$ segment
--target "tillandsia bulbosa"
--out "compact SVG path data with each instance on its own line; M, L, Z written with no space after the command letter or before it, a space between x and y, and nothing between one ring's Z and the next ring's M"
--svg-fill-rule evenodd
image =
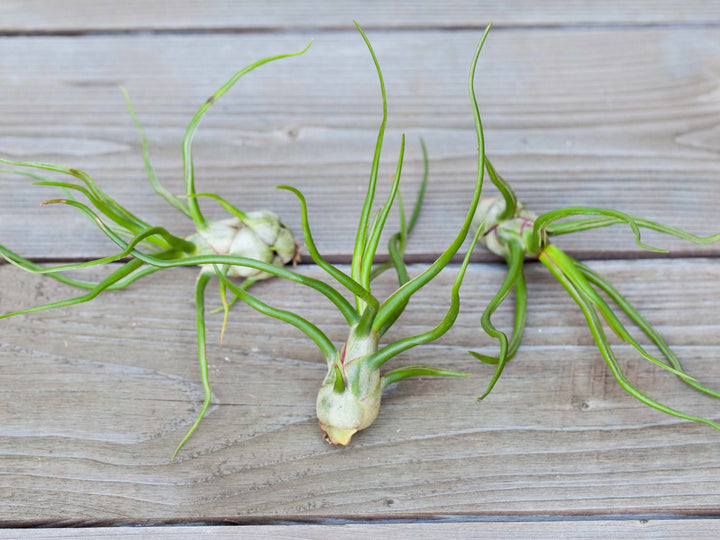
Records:
M293 325L313 340L325 357L328 370L317 397L317 416L329 442L346 445L354 433L369 426L378 415L382 389L389 384L413 376L464 376L469 374L431 366L408 365L380 373L387 361L404 351L440 337L452 326L459 312L459 291L472 251L472 246L462 262L451 290L448 311L437 326L425 332L381 346L379 341L402 313L413 294L430 282L447 266L466 240L480 196L484 174L484 148L481 123L473 83L476 66L489 26L478 45L471 65L468 86L475 122L479 151L477 179L467 214L455 239L429 267L411 280L403 260L405 244L417 217L427 175L427 157L423 148L426 169L421 191L410 220L406 222L399 193L399 185L404 153L404 134L396 170L387 200L371 220L387 114L386 92L378 60L366 35L355 23L370 53L379 79L382 99L382 119L377 138L366 197L361 211L349 274L328 263L316 249L310 230L305 199L297 189L289 186L276 186L295 194L300 202L302 227L307 248L314 262L354 296L354 305L337 290L324 282L280 267L296 256L296 244L286 233L287 229L264 213L259 215L242 213L219 196L195 191L191 147L191 141L199 120L209 106L233 85L240 76L267 62L304 52L275 56L258 61L239 72L204 104L192 120L183 142L183 153L187 203L172 195L160 185L151 169L143 134L143 156L153 186L169 203L194 220L198 231L187 238L180 238L159 227L152 227L132 214L108 196L84 172L51 164L1 160L7 165L26 168L12 171L37 179L39 184L82 193L96 210L70 197L48 201L73 206L90 218L122 251L116 255L83 263L44 268L5 248L0 248L0 253L11 263L27 271L47 274L68 284L89 289L88 293L74 298L7 314L3 317L89 301L103 291L124 288L144 276L164 268L198 265L202 268L196 286L198 348L205 399L196 421L175 450L174 456L197 427L208 407L211 397L205 348L204 293L209 280L215 275L219 278L221 296L227 313L228 303L224 299L228 290L246 304L262 313ZM265 274L280 277L316 289L336 306L349 325L348 339L340 349L313 323L294 313L270 306L249 293L247 287ZM257 220L261 223L253 231L261 237L268 232L273 244L268 253L261 249L271 260L259 260L257 250L248 255L232 252L240 225ZM119 260L125 256L131 259L98 283L84 282L64 276L61 272ZM375 256L386 221L396 198L400 207L400 232L389 238L389 263L375 264ZM371 280L390 267L397 273L399 288L381 303L371 292ZM211 197L234 215L231 221L207 222L200 211L197 200L201 196ZM46 179L39 171L54 171L74 178L78 183ZM247 276L240 286L228 279L234 275ZM261 274L245 274L246 269L253 269Z
M505 258L508 266L508 273L499 290L482 314L481 325L485 332L499 341L500 349L498 356L489 356L470 351L473 356L497 367L485 392L479 399L483 399L490 393L501 374L507 361L514 356L522 340L527 310L527 296L523 265L525 257L537 258L547 267L581 308L593 337L604 359L620 386L640 401L658 410L684 419L702 422L720 430L720 425L711 420L688 414L664 405L639 390L627 377L613 352L603 328L602 319L619 338L630 345L643 357L669 371L694 388L712 397L719 398L720 393L708 388L686 373L680 361L657 331L605 277L579 261L572 258L550 241L551 237L619 224L626 224L633 232L638 246L655 251L666 251L643 243L640 234L642 228L657 231L699 244L709 244L720 240L720 233L705 237L700 237L676 228L609 209L580 206L557 209L538 216L526 208L517 198L509 184L494 169L487 157L485 163L488 175L502 196L481 199L472 226L481 233L480 241L492 252ZM514 288L515 294L515 318L511 339L493 325L491 316ZM606 295L654 344L664 359L653 356L631 335L602 294Z
M161 185L150 163L147 140L130 103L128 95L123 89L131 116L141 136L144 163L153 189L170 204L194 222L197 231L184 238L173 235L164 228L150 225L119 204L99 187L87 173L76 169L52 164L1 159L0 162L12 167L0 171L22 175L38 180L34 184L62 189L66 197L47 201L43 204L65 204L76 208L86 216L121 249L119 253L91 261L48 268L42 267L0 245L0 254L10 263L29 272L46 274L64 283L88 290L85 295L5 314L1 318L90 301L104 291L122 289L140 279L161 269L182 266L199 265L201 269L196 284L197 343L202 383L205 395L198 417L178 446L173 457L196 428L208 409L212 396L209 382L205 340L204 298L208 282L216 275L220 277L220 295L225 312L224 331L230 304L227 300L227 277L244 278L240 285L232 285L233 290L245 290L258 280L279 276L306 284L334 298L339 295L321 282L303 277L283 267L298 260L299 246L289 228L272 212L265 210L246 212L240 210L216 194L196 192L193 162L192 141L200 121L210 107L245 74L268 62L305 53L310 45L301 51L268 57L252 63L235 74L201 106L188 125L182 144L185 196L177 197ZM97 284L68 277L64 272L117 261L128 259ZM207 220L201 211L198 201L199 196L216 200L232 217L220 220ZM47 170L70 178L64 182L45 175ZM79 201L74 194L82 194L90 205Z
M404 135L402 139L395 176L387 199L371 220L387 114L387 100L382 74L378 60L368 39L360 27L356 25L372 57L379 80L383 109L365 200L361 211L349 274L327 262L317 250L310 229L305 199L297 189L287 186L277 186L295 194L300 202L302 227L306 246L314 262L354 296L354 305L339 294L325 295L334 303L350 326L346 342L339 348L314 324L296 314L267 305L222 277L228 287L246 303L260 312L292 324L313 340L325 357L328 370L317 395L316 414L329 443L347 445L355 433L370 426L378 415L383 387L412 376L463 376L468 374L442 368L420 365L408 365L381 372L383 365L393 357L411 348L438 338L451 328L459 312L459 291L472 251L471 247L460 266L451 290L448 310L437 326L425 332L382 345L380 340L402 314L412 295L426 285L446 267L467 238L481 191L484 173L483 162L484 157L482 128L474 93L473 80L478 57L487 34L486 30L473 57L468 84L474 114L479 150L478 173L474 191L465 219L455 239L429 267L411 279L402 258L405 243L421 200L419 196L410 224L406 224L401 212L400 233L393 236L389 242L390 265L375 265L375 256L387 218L398 193L404 153ZM400 287L381 303L371 290L372 279L390 266L395 269ZM476 235L471 246L478 240Z

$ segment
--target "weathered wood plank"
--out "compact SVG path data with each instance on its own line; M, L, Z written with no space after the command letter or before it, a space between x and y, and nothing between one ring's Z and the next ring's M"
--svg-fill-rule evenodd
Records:
M690 520L663 519L659 520L580 520L553 522L488 522L466 523L407 523L385 524L305 525L282 525L220 526L200 527L194 526L125 528L127 527L67 529L34 529L18 531L2 531L6 540L70 538L97 538L101 539L118 538L170 538L179 540L205 538L244 538L277 539L300 538L310 540L324 540L330 536L339 540L348 539L403 538L434 539L442 537L457 539L502 538L577 539L636 537L655 539L693 538L714 540L717 536L717 519L696 519Z
M90 31L219 29L250 30L308 28L349 28L353 18L370 27L396 28L429 27L457 27L482 26L492 20L500 25L653 24L679 23L705 25L720 22L720 10L715 3L696 0L679 3L671 0L626 2L611 0L601 3L584 0L560 3L549 0L504 2L496 0L473 1L469 0L454 0L450 2L411 1L385 2L379 0L338 2L316 1L298 3L291 0L275 0L271 2L234 2L230 0L211 0L200 3L189 0L163 0L149 3L138 0L129 0L120 4L109 0L71 0L63 2L62 8L49 0L5 0L0 7L0 30L8 32L77 32Z
M481 62L478 86L489 154L519 194L540 212L572 203L609 206L705 234L716 232L720 193L717 133L719 119L720 29L664 29L493 31ZM138 139L116 85L127 86L150 139L152 159L161 178L175 191L182 190L180 144L184 128L199 104L236 69L262 56L303 47L311 34L282 33L262 35L25 37L0 38L0 154L21 159L59 162L88 170L111 194L143 216L182 233L190 233L188 223L149 190L141 160ZM201 125L196 144L198 187L217 192L246 208L272 207L299 230L298 204L292 195L272 190L277 183L293 184L306 191L318 244L323 252L346 260L351 247L380 117L379 92L367 51L356 32L322 32L307 55L258 69L218 103ZM426 138L431 158L431 187L411 255L425 260L445 247L460 226L477 168L472 117L465 86L468 65L479 31L370 33L385 71L390 114L382 174L385 189L393 170L401 132L407 132L406 194L414 189L422 172L417 136ZM37 204L55 193L27 185L26 180L1 175L0 242L30 257L87 257L108 253L109 244L71 209L38 208ZM631 236L623 227L562 241L564 246L584 256L638 255ZM718 253L718 247L692 249L683 242L661 241L679 254Z
M0 514L4 524L71 521L112 523L136 520L290 518L294 516L350 517L426 517L447 514L500 515L575 514L713 514L718 507L717 431L646 408L620 389L608 372L576 307L540 265L528 266L531 299L526 340L493 393L481 405L474 401L491 374L491 368L477 363L465 351L471 347L490 354L496 346L478 330L480 312L501 281L505 269L495 264L474 264L463 288L463 311L453 331L434 344L406 353L395 363L431 363L475 372L471 378L446 380L413 379L387 389L380 418L346 448L332 448L323 441L314 418L315 391L326 369L312 343L293 329L239 307L233 311L223 346L218 345L220 317L210 318L208 348L216 404L174 464L169 455L197 412L201 395L194 351L193 269L150 276L145 286L105 295L86 305L3 319L0 355ZM716 260L594 262L665 336L693 374L712 387L720 387L717 353L720 342L720 268ZM718 419L716 404L622 347L616 348L630 378L644 390L672 406ZM343 321L313 294L286 282L260 283L255 292L275 306L296 310L321 325L333 340L344 340ZM72 291L49 280L6 267L0 268L1 312L68 296ZM421 332L437 321L448 296L452 272L414 301L392 336ZM507 309L496 317L500 328L511 324ZM390 291L393 279L388 274L377 287Z

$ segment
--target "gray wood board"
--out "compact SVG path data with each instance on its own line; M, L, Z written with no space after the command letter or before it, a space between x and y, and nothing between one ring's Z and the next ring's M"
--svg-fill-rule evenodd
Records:
M687 520L667 519L637 520L573 520L554 522L549 521L452 523L347 524L341 525L269 525L231 526L121 527L78 528L72 529L36 529L17 531L0 531L5 540L41 538L45 539L64 538L151 538L170 538L179 540L205 538L230 538L291 539L324 540L330 536L336 539L402 539L410 536L420 539L434 539L445 537L456 539L501 538L572 539L620 538L671 539L688 537L713 540L717 538L718 523L716 519L697 519Z
M138 139L117 86L127 87L150 140L151 157L161 179L175 192L182 192L181 140L184 129L199 105L237 69L263 56L300 49L314 36L315 42L307 54L258 69L214 106L199 128L195 146L198 189L217 192L246 209L271 207L299 231L299 207L293 195L272 190L275 184L293 184L306 192L317 243L324 254L348 261L380 119L381 106L377 80L367 51L355 31L212 35L22 36L0 38L0 156L56 162L87 170L105 189L141 216L183 234L191 232L190 224L151 192L145 176ZM578 203L611 207L704 234L716 232L720 193L718 151L720 32L717 28L496 29L480 61L477 84L488 152L499 170L538 213ZM476 171L476 143L466 85L467 70L480 31L370 32L386 76L390 114L378 196L386 194L403 131L408 138L404 177L405 200L410 200L422 173L418 136L426 139L431 161L429 196L409 254L417 260L429 260L453 239L466 211ZM57 193L13 176L1 175L0 242L31 258L82 258L107 254L113 247L73 209L37 206ZM562 239L564 247L584 257L640 256L631 236L624 226ZM718 247L690 247L684 242L646 236L649 242L673 249L676 255L718 254Z
M285 28L327 28L350 27L352 18L369 27L393 28L422 27L459 27L480 26L494 20L499 25L523 26L590 25L619 24L624 25L677 23L703 25L720 22L720 10L714 2L695 0L680 3L673 0L623 2L619 0L610 0L602 3L583 0L569 2L518 0L507 2L495 0L490 1L454 0L449 2L413 1L384 2L379 0L336 2L319 1L299 2L285 0L238 2L230 0L214 0L199 2L188 0L161 0L150 3L139 0L129 0L119 3L108 0L67 0L60 5L48 0L4 0L0 6L0 30L8 32L70 32L146 30L261 30Z
M174 463L168 457L197 414L202 395L195 352L193 268L153 275L127 290L103 295L88 304L3 319L0 353L0 514L5 525L23 523L117 523L172 520L331 518L420 518L451 514L498 516L625 514L705 515L717 513L719 471L717 461L719 434L708 426L683 421L646 407L623 391L610 375L576 306L540 264L528 265L530 308L525 341L492 394L482 403L474 402L493 371L465 353L469 348L492 354L497 345L479 330L480 313L503 279L503 266L487 263L472 265L462 290L463 304L458 322L443 339L399 356L392 364L426 363L474 372L466 379L410 379L386 389L380 417L346 449L324 443L314 415L315 393L326 368L316 347L298 331L239 306L233 310L223 345L218 344L221 316L209 317L208 351L215 405ZM611 279L673 346L689 371L713 388L720 387L717 353L720 342L720 267L717 260L596 261L591 265ZM616 351L630 378L642 389L672 407L718 419L717 405L614 340ZM346 330L342 318L312 291L280 280L258 284L254 292L273 305L297 311L320 325L332 340L342 344ZM8 266L0 268L1 312L70 296L73 290L46 277L31 276ZM423 331L438 322L454 275L452 268L413 301L388 340ZM509 305L498 313L495 323L504 330L511 326ZM392 290L393 278L386 274L376 286L381 297ZM302 268L301 272L318 276L318 269Z

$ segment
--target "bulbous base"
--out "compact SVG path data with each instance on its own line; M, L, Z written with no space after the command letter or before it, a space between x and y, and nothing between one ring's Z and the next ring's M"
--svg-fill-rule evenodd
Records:
M524 203L518 203L515 215L501 221L500 217L506 208L505 200L501 197L481 197L471 226L475 229L481 228L480 240L488 250L500 256L507 257L509 253L507 245L509 239L519 240L526 253L530 251L534 222L538 215L526 209Z
M318 393L316 408L320 426L326 434L326 440L332 444L347 445L355 433L371 425L377 417L379 412L382 392L382 381L379 369L374 368L365 361L368 356L377 350L377 336L354 336L351 330L351 336L343 349L338 355L338 359L331 367Z
M351 387L351 382L341 393L336 390L334 381L323 384L318 394L316 407L320 426L326 434L326 439L332 444L347 445L355 433L370 426L378 416L380 407L382 386L379 372L376 371L368 377L364 377L364 384L358 384L355 388L356 394Z
M208 222L205 228L189 236L187 240L195 244L196 249L193 255L225 255L249 258L280 267L291 262L297 262L299 247L289 228L280 221L277 215L269 211L262 210L247 213L245 220L235 217L222 220ZM256 280L271 278L272 274L248 267L238 266L231 266L227 273L228 277L249 278ZM213 265L201 265L203 269L214 273Z
M321 422L319 422L321 428L325 434L325 440L329 443L335 445L340 445L345 446L349 444L352 437L358 430L356 429L351 429L347 430L334 428L334 427L325 425Z

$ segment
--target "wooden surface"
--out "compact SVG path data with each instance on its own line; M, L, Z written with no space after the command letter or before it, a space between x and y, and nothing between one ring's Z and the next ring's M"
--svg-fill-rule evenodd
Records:
M141 3L12 1L0 4L0 156L19 159L58 162L87 170L108 192L150 221L189 234L190 224L151 192L144 174L138 139L117 86L126 86L150 140L151 157L161 179L174 191L182 190L180 139L196 108L236 70L263 56L300 49L314 37L308 54L261 67L218 102L201 124L195 145L199 189L217 192L246 209L269 206L299 230L297 201L271 187L288 183L305 191L319 248L340 264L348 262L381 112L378 84L367 52L350 19L364 23L385 72L390 113L380 191L385 193L403 131L409 137L404 192L412 194L422 172L417 137L426 139L431 160L429 197L408 252L416 274L439 254L458 229L474 182L476 154L466 80L471 54L486 22L497 21L479 65L477 89L490 157L537 212L579 203L613 207L705 235L720 230L720 47L719 12L714 3L489 2L476 3L379 3L340 8L333 3L269 3L197 2ZM482 252L470 268L462 293L462 312L454 329L438 341L402 355L395 364L426 362L474 372L468 379L404 381L385 390L380 418L346 449L325 444L314 416L315 393L326 368L314 344L297 331L240 306L233 310L223 345L219 344L220 317L210 317L208 339L215 405L175 462L169 456L197 413L202 397L196 358L193 298L194 268L170 271L80 306L0 320L0 526L126 526L106 534L129 533L131 525L207 524L203 529L153 529L151 534L233 534L235 529L209 526L243 524L247 534L325 537L336 519L335 534L478 537L478 527L497 536L564 537L713 535L720 506L719 432L648 409L619 388L604 364L578 309L540 264L528 265L530 308L525 341L490 398L476 403L493 370L466 355L468 348L493 353L496 345L479 330L480 313L503 279L505 268ZM653 257L637 248L629 231L621 227L562 239L559 244L609 277L671 343L690 373L720 389L720 245L698 247L648 234L647 241L673 250ZM14 175L0 175L0 243L36 260L73 261L107 254L113 248L71 209L37 206L55 193ZM646 392L677 408L718 419L717 402L695 393L617 342L617 352L632 379ZM320 295L278 280L256 286L261 298L316 321L338 345L346 338L342 319ZM68 286L3 265L0 269L0 309L2 313L74 295ZM437 323L446 304L456 265L416 298L390 338L417 333ZM496 316L503 329L511 324L509 308ZM380 293L393 291L389 275L377 285ZM303 263L297 271L320 277L318 269ZM101 538L106 529L82 529Z
M350 0L341 3L312 0L300 3L289 0L275 0L263 2L244 2L240 5L232 0L206 0L200 3L189 0L158 0L150 3L139 0L126 0L121 7L111 0L65 0L61 6L45 0L5 0L0 8L0 28L7 32L72 33L91 31L164 30L220 30L243 31L293 29L351 28L351 18L357 18L364 24L385 28L451 28L486 25L490 19L503 26L552 26L574 24L584 25L681 24L704 25L720 21L720 9L715 3L695 0L680 3L670 0L641 0L630 3L619 0L609 0L601 4L586 0L573 0L561 3L553 0L518 0L511 2L460 0L440 3L403 0L392 2L377 0Z
M533 538L553 540L560 539L631 538L671 539L682 538L692 533L693 538L714 540L717 536L717 523L711 519L683 520L659 520L638 519L634 520L571 520L559 522L539 521L514 521L496 522L492 521L451 523L404 523L321 525L302 524L298 525L290 524L281 526L267 525L245 525L240 532L236 526L198 526L115 528L102 527L78 529L41 529L6 532L4 538L10 540L45 538L68 538L91 539L136 538L193 540L200 538L217 538L282 539L296 539L323 540L329 537L345 540L385 538L392 540L406 538L410 534L419 539L434 539L444 537L456 539L501 538Z

